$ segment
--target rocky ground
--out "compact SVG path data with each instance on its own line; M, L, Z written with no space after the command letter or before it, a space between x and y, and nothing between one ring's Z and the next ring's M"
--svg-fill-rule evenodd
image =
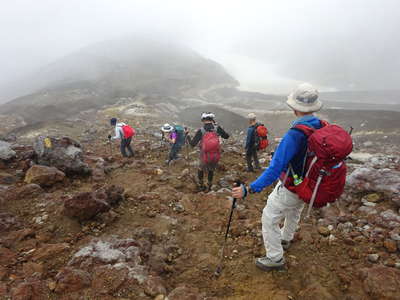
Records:
M356 155L349 163L348 187L337 205L314 211L311 219L302 222L293 244L286 254L288 266L284 272L263 273L254 267L254 258L265 254L261 236L261 213L270 189L240 202L235 212L225 256L224 268L219 279L214 276L218 261L231 202L229 189L236 178L250 182L257 174L246 173L239 135L223 145L224 151L213 189L210 193L196 193L195 176L197 154L196 149L183 149L182 158L168 168L163 164L168 151L156 134L162 121L144 114L127 120L139 130L134 145L136 156L127 160L121 158L116 144L111 146L104 141L110 130L107 119L118 110L108 109L96 113L88 114L82 119L50 125L45 131L33 128L14 141L0 143L0 295L1 299L208 299L400 299L398 288L400 284L400 168L398 149L392 148L390 154ZM268 166L269 152L261 153L263 165ZM361 152L369 148L364 141L355 147ZM33 132L43 134L43 138L32 140Z

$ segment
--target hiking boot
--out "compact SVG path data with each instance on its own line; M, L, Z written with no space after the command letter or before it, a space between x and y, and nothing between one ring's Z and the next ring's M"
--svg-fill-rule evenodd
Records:
M198 185L197 186L197 192L202 192L206 191L206 188L204 184L200 184Z
M286 251L290 248L291 244L291 241L281 240L281 244L284 250Z
M206 187L206 192L208 192L212 191L212 184L208 184L207 189Z
M258 268L264 271L279 270L280 270L284 269L285 265L285 260L283 257L278 261L276 261L276 262L267 257L262 257L256 259L255 263Z

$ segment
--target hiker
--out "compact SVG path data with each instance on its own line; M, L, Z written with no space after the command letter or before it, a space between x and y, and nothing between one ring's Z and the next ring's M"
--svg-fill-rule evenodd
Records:
M202 113L201 120L203 124L202 128L198 129L193 139L190 136L186 130L188 143L193 147L194 147L200 143L200 162L198 171L199 191L211 191L214 173L220 158L220 142L219 137L225 139L229 139L229 134L224 131L215 121L215 115L210 112ZM207 173L208 184L205 188L204 181L204 173Z
M115 127L115 136L108 135L108 139L111 143L112 140L120 139L120 150L123 157L133 157L134 155L133 149L132 149L130 145L132 140L132 138L135 134L135 133L134 129L130 126L122 122L118 123L116 118L111 118L110 121L111 126ZM129 154L127 154L126 150L128 150Z
M164 139L171 144L171 147L168 158L167 157L166 164L169 165L174 160L178 159L178 154L180 151L182 147L185 142L185 131L182 126L177 125L173 126L172 126L168 124L164 124L161 128L161 130L163 134Z
M247 170L249 172L254 172L253 163L254 159L255 169L260 169L259 161L257 155L258 147L256 139L257 139L257 135L256 128L257 128L256 115L253 113L249 113L251 114L248 114L249 125L250 125L247 131L247 135L245 147L246 152Z
M303 174L307 150L307 136L301 131L293 127L297 125L304 125L310 128L319 129L322 127L322 123L313 113L319 111L323 105L318 98L318 92L312 85L304 83L300 85L288 96L287 105L292 108L297 118L283 138L275 152L269 167L252 183L247 187L244 186L233 188L233 197L238 198L243 198L249 193L260 193L262 190L271 185L281 176L281 180L270 195L262 214L262 230L263 238L266 250L266 257L256 259L256 266L265 271L283 268L285 264L285 260L283 255L283 251L288 249L296 231L304 205L304 201L299 198L298 195L290 191L284 182L290 178L282 178L281 173L288 172L294 174ZM282 219L284 219L284 225L282 229L279 226ZM288 176L293 178L293 175L289 174ZM288 171L292 168L292 172Z

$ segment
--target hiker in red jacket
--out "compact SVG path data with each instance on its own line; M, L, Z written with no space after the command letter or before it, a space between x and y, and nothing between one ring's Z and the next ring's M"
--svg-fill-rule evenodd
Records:
M132 127L122 122L118 123L116 118L112 118L110 121L111 126L115 126L115 135L113 136L109 135L108 137L109 141L120 139L120 150L123 157L133 157L134 155L133 149L132 149L130 145L132 140L132 138L135 133ZM129 154L127 154L126 149L128 150Z
M214 173L220 158L220 145L219 136L225 139L229 139L229 134L224 131L221 126L217 125L215 121L215 116L212 112L208 112L201 115L201 120L203 123L203 128L198 129L193 139L189 136L187 131L187 139L190 145L194 147L200 143L200 162L198 171L199 191L209 191L211 190ZM204 182L204 173L207 172L208 182L207 188L205 187Z

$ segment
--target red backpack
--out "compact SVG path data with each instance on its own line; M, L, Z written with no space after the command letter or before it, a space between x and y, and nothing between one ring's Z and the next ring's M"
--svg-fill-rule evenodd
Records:
M288 177L289 173L293 171L290 165L285 177L285 186L290 190L298 195L302 200L310 205L307 214L308 216L312 207L322 207L337 200L343 192L345 184L347 168L345 162L346 157L352 152L353 144L351 136L344 129L337 125L332 125L324 121L320 121L323 127L317 130L304 125L297 125L292 128L302 131L308 138L308 145L302 182L298 185L294 185L293 177Z
M205 164L215 164L219 162L220 158L220 142L219 137L217 133L217 127L216 127L211 131L207 131L203 128L201 128L202 134L202 138L200 148L201 146L201 161Z
M124 135L124 138L127 139L133 137L135 135L135 131L131 126L127 125L123 125L122 127L122 131Z
M263 150L267 148L269 144L268 137L268 130L265 126L264 124L258 124L255 131L256 137L257 150Z

